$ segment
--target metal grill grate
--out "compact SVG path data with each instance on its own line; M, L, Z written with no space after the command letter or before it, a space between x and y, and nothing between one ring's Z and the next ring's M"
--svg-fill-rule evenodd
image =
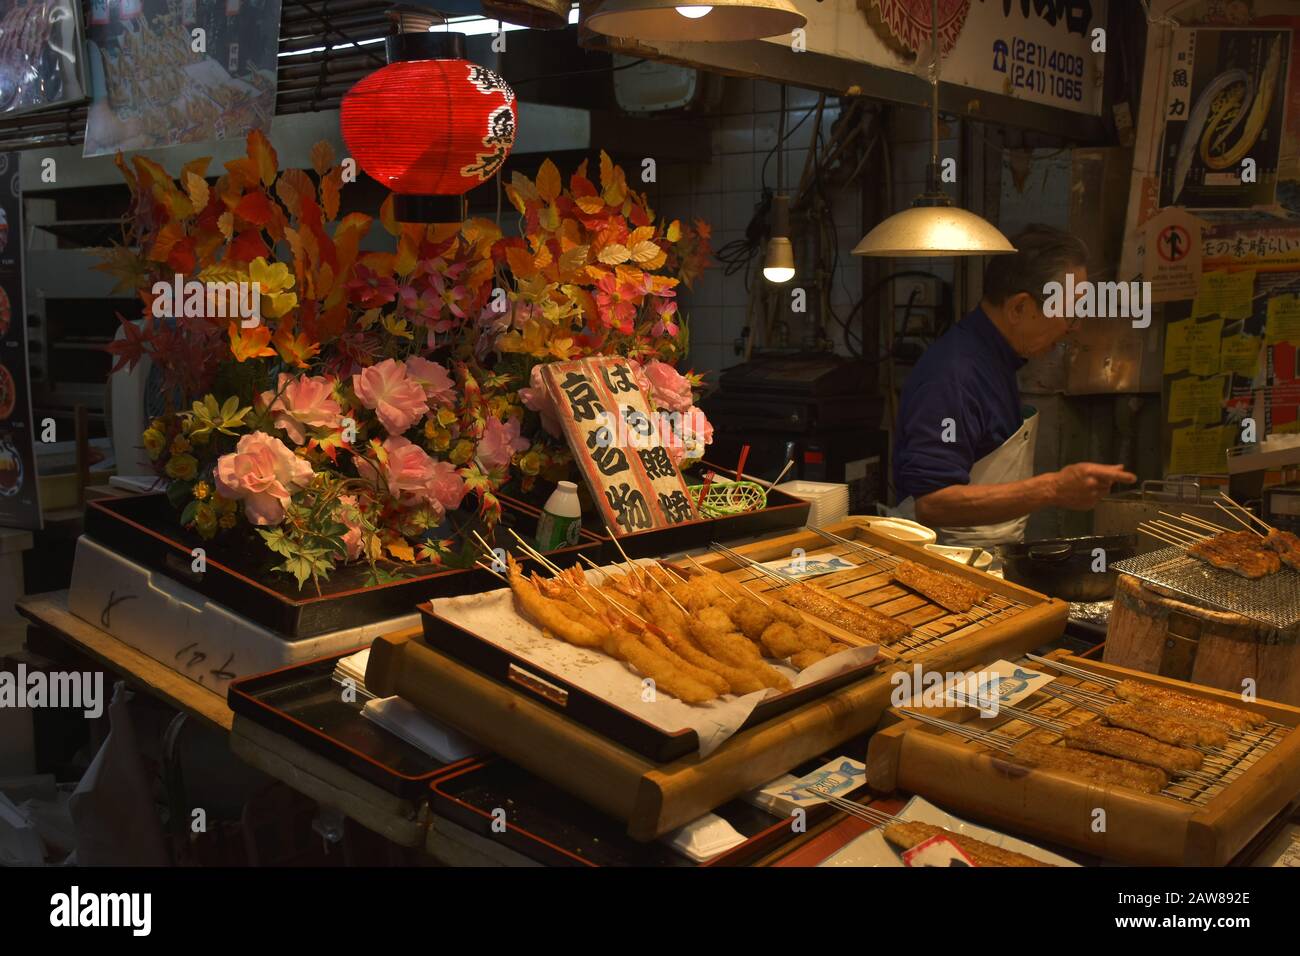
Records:
M1169 547L1115 563L1114 569L1208 606L1243 616L1278 629L1288 628L1300 622L1300 575L1288 568L1256 580L1247 579L1228 571L1216 568L1189 556L1181 548Z

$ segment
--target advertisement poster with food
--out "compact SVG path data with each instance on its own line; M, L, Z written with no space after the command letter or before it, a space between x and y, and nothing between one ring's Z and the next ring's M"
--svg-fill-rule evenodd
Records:
M280 0L93 0L87 32L89 81L93 100L88 114L84 150L86 157L216 139L243 138L253 128L269 128L275 109Z
M40 528L41 522L34 449L35 434L29 384L21 247L21 194L17 158L14 154L0 153L0 527Z
M1268 29L1189 29L1176 31L1166 101L1159 205L1201 209L1241 209L1270 206L1275 202L1285 110L1291 31Z
M80 101L86 97L83 57L83 38L80 4L67 0L0 0L0 115L5 117Z

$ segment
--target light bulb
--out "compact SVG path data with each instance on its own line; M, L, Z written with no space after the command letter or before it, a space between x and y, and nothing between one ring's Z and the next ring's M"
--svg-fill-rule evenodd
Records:
M768 241L763 271L764 278L768 281L777 284L783 284L794 278L796 271L792 245L788 237L782 236L773 236Z
M704 17L712 11L713 7L708 5L687 5L675 7L677 13L682 16L689 19L698 19Z

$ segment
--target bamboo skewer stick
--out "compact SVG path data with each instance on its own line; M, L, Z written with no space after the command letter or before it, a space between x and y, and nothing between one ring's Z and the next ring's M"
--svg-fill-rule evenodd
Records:
M1227 533L1230 529L1226 527L1187 513L1177 516L1164 512L1158 512L1169 517L1177 517L1177 519L1203 528L1218 533Z
M1264 534L1256 529L1247 521L1242 518L1235 512L1230 510L1218 501L1214 501L1214 505L1234 520L1241 524L1249 531L1263 538Z
M614 533L607 523L604 526L612 542L624 560L625 563L636 580L640 580L641 571L630 558Z
M1265 522L1251 511L1238 503L1226 494L1220 492L1221 496L1231 505L1246 515L1246 517L1262 526L1266 531L1271 532L1275 530L1272 526Z

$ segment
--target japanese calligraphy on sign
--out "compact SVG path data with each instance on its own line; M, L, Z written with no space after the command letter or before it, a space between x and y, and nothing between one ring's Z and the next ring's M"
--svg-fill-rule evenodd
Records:
M671 526L700 517L679 470L660 441L658 415L644 392L638 386L627 360L615 357L600 357L543 365L542 378L560 414L563 431L608 526L618 535Z

